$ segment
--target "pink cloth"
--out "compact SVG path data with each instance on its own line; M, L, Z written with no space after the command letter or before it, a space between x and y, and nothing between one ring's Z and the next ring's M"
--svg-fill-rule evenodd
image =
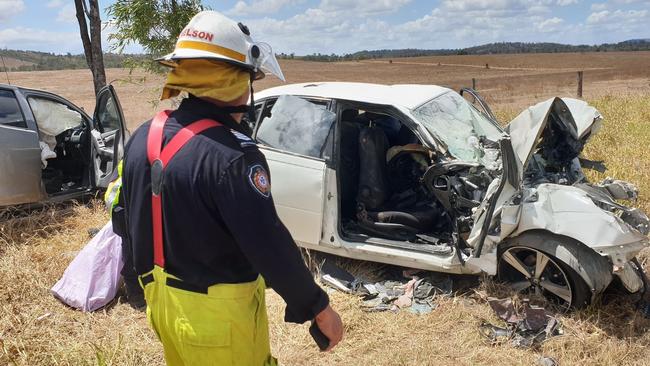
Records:
M61 279L52 287L51 291L54 296L69 306L85 311L94 311L108 304L115 296L120 284L120 272L123 266L121 248L121 238L113 232L110 220L76 256L65 271Z

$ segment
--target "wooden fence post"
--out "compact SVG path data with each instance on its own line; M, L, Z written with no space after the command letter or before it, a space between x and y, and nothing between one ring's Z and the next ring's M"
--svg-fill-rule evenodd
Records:
M472 89L475 90L476 90L476 79L474 78L472 78Z
M583 71L578 71L577 82L578 80L577 92L577 96L578 98L582 98L583 96Z

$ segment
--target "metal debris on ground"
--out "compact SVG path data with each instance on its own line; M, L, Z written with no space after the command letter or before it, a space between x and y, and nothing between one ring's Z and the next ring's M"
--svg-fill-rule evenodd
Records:
M388 278L378 281L367 281L361 278L357 278L345 270L326 260L321 267L321 281L328 286L340 291L360 296L363 301L361 306L364 311L373 312L391 311L396 312L402 309L407 309L416 314L427 314L438 306L433 300L438 296L448 296L452 294L453 282L449 275L412 269L403 270L397 275L387 275Z
M537 365L542 366L557 366L559 365L558 361L551 357L541 356L537 359Z
M548 338L562 334L561 325L558 319L548 314L544 308L531 305L525 301L520 310L516 309L511 299L504 299L488 298L488 303L495 312L497 316L507 324L503 327L497 326L484 321L479 328L479 332L493 344L498 344L509 343L515 347L522 348L535 348Z

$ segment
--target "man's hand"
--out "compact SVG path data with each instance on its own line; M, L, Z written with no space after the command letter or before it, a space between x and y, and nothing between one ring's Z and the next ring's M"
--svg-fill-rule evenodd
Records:
M325 352L329 351L337 345L341 340L343 336L343 325L339 314L335 311L328 305L325 309L318 314L315 319L318 327L324 335L328 338L330 342L329 347L325 351Z

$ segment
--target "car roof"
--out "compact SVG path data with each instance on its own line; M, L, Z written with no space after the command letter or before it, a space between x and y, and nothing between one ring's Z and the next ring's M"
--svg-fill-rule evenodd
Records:
M0 88L12 90L17 90L21 89L21 88L15 85L0 83Z
M452 90L444 87L433 85L404 84L392 85L386 85L367 83L339 82L315 82L311 83L290 84L271 88L256 93L256 98L264 98L285 95L292 95L310 97L320 97L324 98L354 101L375 104L394 105L412 109L442 94Z
M54 93L39 89L22 87L17 85L0 83L0 88L23 92L36 92L48 94L60 97L63 98L59 95Z

